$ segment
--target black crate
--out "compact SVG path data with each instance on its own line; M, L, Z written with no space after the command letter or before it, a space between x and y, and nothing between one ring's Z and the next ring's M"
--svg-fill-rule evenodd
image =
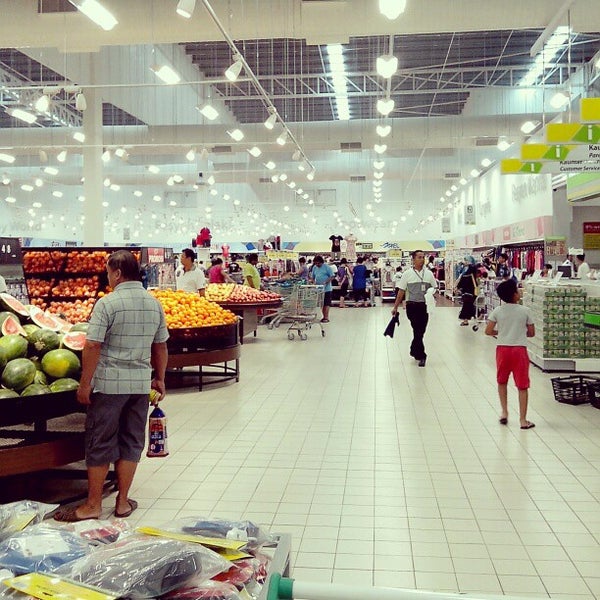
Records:
M588 384L589 401L595 408L600 409L600 382Z
M174 354L215 350L221 349L236 345L238 341L238 322L232 324L220 325L197 328L189 328L169 329L169 338L167 345L169 353Z
M589 393L589 384L600 383L600 379L596 377L584 376L569 376L567 377L559 377L551 379L553 389L555 398L558 402L574 405L578 405L590 402Z

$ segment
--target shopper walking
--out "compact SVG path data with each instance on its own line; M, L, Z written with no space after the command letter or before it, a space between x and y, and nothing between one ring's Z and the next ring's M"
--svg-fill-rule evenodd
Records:
M81 379L77 393L78 402L88 407L85 428L85 452L88 481L88 499L80 506L61 509L55 516L55 520L72 522L100 517L102 510L102 492L110 463L115 463L118 491L115 508L115 516L121 518L128 517L138 506L128 495L144 445L150 390L156 390L160 399L164 398L168 334L163 311L159 302L147 293L141 285L138 261L129 251L119 250L110 255L107 264L108 280L113 292L97 301L91 315L83 354Z
M357 258L357 263L352 270L352 275L353 281L352 283L353 295L356 307L364 306L367 296L366 291L367 267L363 264L364 260L362 256Z
M213 259L211 268L208 271L209 283L224 283L228 282L233 283L233 279L229 275L224 267L222 258Z
M428 289L437 287L437 283L431 271L424 266L425 260L424 251L417 250L412 253L413 267L403 273L398 285L399 289L392 311L392 315L396 314L401 303L406 297L406 313L413 331L413 338L410 348L410 355L418 361L419 367L425 367L427 356L424 345L423 338L426 331L429 317L425 300L425 295Z
M470 320L476 316L475 300L478 294L478 287L476 279L476 269L474 265L468 265L467 269L460 277L456 284L456 290L461 292L462 305L459 315L459 319L461 319L461 326L468 326Z
M504 425L508 423L508 380L511 372L518 391L521 430L535 427L534 423L527 420L528 398L528 390L530 386L529 371L529 359L526 346L526 338L535 336L535 328L530 309L519 304L519 294L517 284L512 278L498 285L497 294L504 303L492 311L488 317L488 323L485 331L486 335L497 337L496 359L498 392L501 406L501 414L498 422Z
M206 278L202 268L195 263L197 255L192 249L187 248L182 251L180 258L181 265L176 271L176 282L177 290L180 290L192 293L197 293L201 296L205 296Z
M335 276L335 272L331 266L324 263L323 257L318 255L313 258L313 266L310 271L310 278L314 284L324 286L324 298L322 310L322 316L321 323L329 323L329 312L331 304L332 281Z
M244 285L257 289L260 289L261 285L261 281L260 274L256 267L258 263L258 256L255 252L250 254L246 255L246 261L242 267Z
M342 258L340 261L340 264L337 270L337 279L340 289L339 308L346 308L345 299L347 295L350 281L350 271L348 267L346 258Z

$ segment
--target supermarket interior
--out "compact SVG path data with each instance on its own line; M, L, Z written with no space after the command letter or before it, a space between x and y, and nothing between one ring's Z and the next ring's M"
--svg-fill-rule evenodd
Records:
M121 597L175 600L311 600L523 597L600 600L600 14L596 0L509 0L484 6L461 0L190 0L0 0L0 452L0 598L112 600ZM521 364L501 362L508 346L518 347ZM503 375L509 372L507 411L502 406ZM524 325L516 335L505 314Z

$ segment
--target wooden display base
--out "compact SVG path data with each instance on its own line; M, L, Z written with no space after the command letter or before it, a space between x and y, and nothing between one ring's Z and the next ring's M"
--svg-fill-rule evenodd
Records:
M175 354L170 354L167 363L167 375L170 377L177 377L182 378L190 376L198 377L198 390L202 391L204 383L204 378L214 378L219 381L233 379L238 383L240 374L239 365L239 358L241 353L239 343L237 345L222 349L202 352L194 352ZM198 372L184 370L185 367L198 367ZM234 367L229 366L229 361L234 361Z

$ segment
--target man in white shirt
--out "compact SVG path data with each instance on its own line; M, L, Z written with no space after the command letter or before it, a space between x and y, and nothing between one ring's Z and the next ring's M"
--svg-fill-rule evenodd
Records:
M427 355L424 346L423 339L427 326L429 317L425 300L425 295L428 289L437 287L437 283L431 271L424 267L425 256L423 251L417 250L412 253L413 266L404 272L398 284L398 292L392 312L395 316L402 301L406 296L406 313L413 330L413 338L410 349L410 355L418 361L419 367L425 367Z
M587 280L590 273L590 268L587 262L585 262L585 254L578 254L575 258L575 264L577 267L577 272L576 277L583 280Z
M180 259L181 265L176 272L176 281L177 289L192 293L197 293L201 296L205 296L206 278L202 269L195 264L196 254L193 250L188 248L183 250Z

